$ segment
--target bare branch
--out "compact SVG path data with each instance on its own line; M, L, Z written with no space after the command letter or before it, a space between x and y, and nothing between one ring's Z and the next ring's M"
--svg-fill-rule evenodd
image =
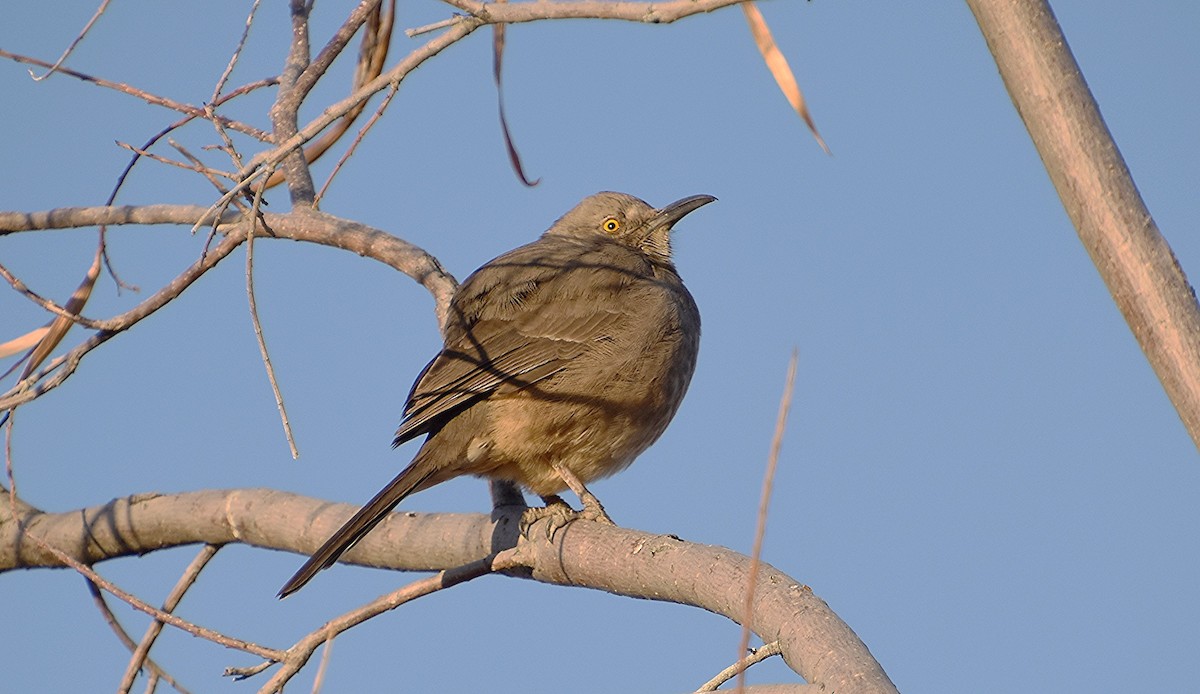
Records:
M22 380L12 389L0 397L0 411L9 410L32 400L57 387L74 373L83 357L92 350L173 300L195 281L218 263L242 242L243 238L235 235L226 237L220 244L164 287L133 309L112 319L102 322L106 327L97 331L66 354L52 361L37 373Z
M14 275L4 266L0 263L0 275L12 286L14 290L22 294L45 310L55 315L85 327L97 329L101 326L99 322L70 311L66 308L44 297L30 289L24 282Z
M475 0L443 0L451 5L486 23L519 23L550 19L608 19L648 23L670 23L696 14L707 13L740 3L743 0L674 0L666 2L614 2L594 1L568 2L549 2L539 1L496 4L480 2Z
M343 558L351 563L405 570L439 570L470 565L507 548L519 547L519 562L531 570L510 575L554 584L599 589L618 595L693 605L739 622L743 617L742 599L749 581L749 558L724 548L695 544L675 538L583 521L570 524L549 539L535 527L526 540L517 531L522 508L496 510L494 518L480 514L393 514ZM0 569L62 566L63 559L21 539L35 533L77 562L90 563L196 542L216 544L239 542L259 547L309 553L358 508L351 505L335 504L271 490L231 490L126 497L98 507L57 514L27 513L18 526L0 519ZM896 692L894 687L857 636L810 589L763 563L750 624L763 641L779 640L785 661L807 680L841 692ZM312 519L308 524L294 523L298 517ZM267 659L286 658L280 652Z
M1196 445L1200 448L1200 308L1189 282L1146 207L1051 10L1044 1L1014 3L1001 0L968 0L1019 114L1084 245Z
M84 579L95 604L100 611L103 618L123 645L132 653L139 647L128 634L115 615L108 604L104 594L94 582ZM151 676L161 678L182 694L189 694L188 690L183 687L170 675L151 658L147 656L144 661L145 667L150 670Z
M331 620L289 648L279 670L260 691L265 692L281 692L284 685L303 668L317 648L353 627L414 600L492 573L507 571L523 566L519 547L502 551L464 565L440 571L433 576L415 581ZM241 676L257 674L249 670L262 671L257 668L233 669L225 673Z
M362 0L356 8L352 11L343 24L311 63L306 66L295 82L296 98L302 101L326 72L333 62L343 51L351 39L374 12L378 10L381 0Z
M165 611L152 606L104 578L91 568L92 563L79 560L69 551L65 551L50 538L43 537L36 527L39 514L35 513L9 522L0 522L0 528L8 528L14 535L12 542L54 560L59 566L72 568L100 588L154 619L167 623L193 635L233 649L241 650L268 659L279 659L281 652L228 636L187 621ZM78 544L77 539L67 545Z
M782 650L778 641L774 641L752 651L732 665L726 668L696 690L696 693L717 691L720 686L734 677L739 677L738 690L744 690L745 686L740 677L749 667L773 656L782 654Z
M187 591L196 581L200 573L217 553L221 547L206 544L185 570L161 606L164 612L173 613ZM132 687L135 677L147 660L151 648L162 630L164 623L154 619L148 627L141 641L134 650L118 690L122 694L126 694ZM88 583L95 591L95 583Z
M191 225L198 222L205 225L215 222L230 223L240 220L242 215L232 209L217 216L204 206L188 205L155 204L140 206L114 206L66 207L34 212L0 211L0 236L10 233L56 229L80 228L104 225L141 225L164 224Z
M295 136L298 129L298 112L308 91L299 81L310 61L310 52L308 18L311 5L304 0L291 0L292 39L289 51L281 74L277 97L270 110L270 116L276 141L284 141ZM277 167L282 171L287 182L292 204L296 207L310 207L315 196L315 191L311 173L302 151L297 148L279 148L279 160L266 163L269 168ZM232 199L234 190L221 199L216 205L224 204ZM244 183L248 183L255 171L247 171ZM260 180L269 181L269 175Z
M276 374L270 357L258 312L253 280L254 274L253 255L254 243L254 235L250 235L246 245L246 289L253 330L281 420L287 442L293 459L298 459L299 453ZM258 217L262 200L263 188L258 188L255 193L253 215Z
M49 68L47 72L40 76L35 75L31 69L29 72L30 76L36 81L41 81L47 78L59 69L60 67L83 39L106 10L111 0L102 0L100 5L86 24L69 46L64 51L53 65Z
M365 83L379 76L384 66L390 46L395 14L395 0L387 0L386 8L378 7L367 15L351 92L358 90ZM311 164L317 160L342 138L365 108L367 101L362 101L339 120L336 125L308 144L304 150L305 160ZM313 207L317 206L324 193L344 163L390 103L397 90L397 85L391 85L387 96L368 123L362 128L345 154L341 157L326 181L313 200ZM281 172L277 170L260 187L271 188L282 182L284 178Z
M122 83L115 82L65 68L60 67L57 72L71 77L130 95L143 100L150 104L167 108L195 118L205 118L205 112L203 108L179 102L138 89ZM272 138L267 132L241 122L218 116L225 127L243 133L261 141L270 142ZM42 67L51 68L51 64L31 57L13 53L0 48L0 58L5 58L21 63L37 65Z

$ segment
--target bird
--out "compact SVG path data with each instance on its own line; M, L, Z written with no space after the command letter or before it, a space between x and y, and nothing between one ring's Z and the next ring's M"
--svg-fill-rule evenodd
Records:
M279 590L280 599L297 591L365 536L408 495L463 475L510 481L541 497L547 506L529 508L522 517L522 529L548 515L554 528L580 518L612 523L599 502L585 484L621 471L661 436L681 404L695 369L700 339L700 313L673 264L671 238L674 225L691 212L717 199L709 195L688 196L659 209L625 193L601 192L585 198L533 242L503 254L480 267L457 288L450 301L442 349L419 374L407 398L393 447L423 435L427 436L411 463L331 536ZM584 511L576 512L557 494L569 488L580 497Z

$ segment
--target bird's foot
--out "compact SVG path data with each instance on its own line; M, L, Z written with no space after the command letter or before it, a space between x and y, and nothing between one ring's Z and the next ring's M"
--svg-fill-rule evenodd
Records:
M552 540L557 531L579 517L580 513L571 508L562 498L556 495L543 497L545 507L529 507L522 514L518 528L523 537L530 538L529 532L533 525L542 519L547 519L546 539Z
M523 512L519 524L520 533L528 539L530 529L537 521L547 519L546 538L552 541L557 531L576 520L585 520L597 522L606 525L615 525L595 496L585 490L580 497L584 508L578 512L557 495L544 496L545 507L530 507Z

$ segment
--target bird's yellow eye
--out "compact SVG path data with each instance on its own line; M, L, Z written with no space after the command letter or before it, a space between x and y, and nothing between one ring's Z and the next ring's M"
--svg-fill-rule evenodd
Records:
M603 230L609 233L613 233L620 229L621 225L620 221L618 219L610 217L605 220L601 225Z

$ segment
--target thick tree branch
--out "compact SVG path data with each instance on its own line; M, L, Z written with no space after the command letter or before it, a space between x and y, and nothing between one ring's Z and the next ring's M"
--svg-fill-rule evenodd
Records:
M527 540L516 531L522 508L505 508L490 517L480 514L393 514L343 558L348 563L403 570L441 570L470 564L504 549L516 547L529 572L516 575L548 583L596 589L620 595L696 606L739 622L751 566L749 558L724 548L687 542L674 537L580 521L561 529L551 541L535 527ZM0 572L20 568L59 567L63 564L28 539L31 534L86 564L193 543L222 544L237 542L263 548L310 553L357 508L265 489L203 491L171 495L146 494L117 499L98 507L54 514L25 509L17 524L9 515L0 516ZM761 566L750 626L765 641L780 641L784 660L808 681L839 692L895 692L895 688L856 635L807 587L766 564Z
M255 233L260 237L289 239L340 248L383 263L409 276L428 290L435 300L439 324L444 325L449 299L457 285L455 278L443 268L436 258L420 248L384 231L317 211L302 209L289 213L260 215L267 229L259 228ZM200 206L159 204L143 206L68 207L36 212L0 212L0 235L25 231L139 224L211 225L217 215L209 208ZM227 210L219 216L223 224L228 224L243 220L242 212Z
M1200 447L1200 308L1190 284L1147 209L1048 4L1044 1L966 0L978 22L1009 93L1078 234L1192 438Z

